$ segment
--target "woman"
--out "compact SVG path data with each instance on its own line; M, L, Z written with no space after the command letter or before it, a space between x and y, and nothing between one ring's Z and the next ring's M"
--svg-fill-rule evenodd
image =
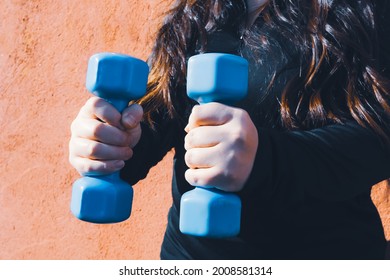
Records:
M82 109L72 125L72 138L70 142L70 161L81 174L92 171L110 173L123 167L120 175L132 185L147 175L149 169L160 161L169 150L175 149L172 187L173 203L168 215L168 224L161 250L161 259L384 259L386 242L380 218L370 198L371 186L390 177L390 114L388 70L389 46L383 39L389 34L385 21L386 1L363 0L359 1L336 0L320 1L298 0L180 0L169 13L157 36L155 46L149 60L151 70L147 95L137 104L130 105L121 115L105 101L92 97ZM185 95L186 62L190 56L206 52L220 52L238 54L250 61L249 97L235 107L214 103L198 106ZM181 234L178 228L179 206L181 195L195 186L205 184L212 185L227 192L235 192L241 197L243 208L240 234L237 238L221 239L199 238Z

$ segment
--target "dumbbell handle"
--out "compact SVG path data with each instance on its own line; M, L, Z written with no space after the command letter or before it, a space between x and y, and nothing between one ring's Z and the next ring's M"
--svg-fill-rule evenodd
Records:
M132 100L115 99L114 98L110 99L106 98L101 98L103 99L115 107L116 110L120 113L121 113L127 108L129 103Z

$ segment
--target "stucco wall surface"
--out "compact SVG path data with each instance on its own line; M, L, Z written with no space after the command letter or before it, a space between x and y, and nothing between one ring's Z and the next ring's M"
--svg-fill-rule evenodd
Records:
M171 153L157 166L151 170L148 178L136 185L132 216L127 222L113 225L99 225L82 222L73 217L69 210L72 182L79 177L68 162L68 143L70 135L70 125L82 105L90 96L85 87L85 75L88 58L95 53L105 51L125 53L145 59L150 51L157 26L162 21L163 15L173 0L109 0L86 0L82 1L70 0L2 0L0 12L0 243L0 259L158 259L160 246L166 222L167 210L170 204ZM384 183L374 193L390 239L390 224L389 199L385 197Z
M0 16L0 192L0 259L158 259L160 246L166 221L166 214L170 201L171 154L158 167L152 170L148 179L134 186L135 193L132 216L128 221L114 225L98 225L82 222L73 217L69 209L72 182L79 177L68 162L68 145L71 122L90 95L85 88L85 75L88 58L95 53L105 51L125 53L145 59L151 50L155 31L171 1L138 0L122 1L69 0L65 1L10 1L6 0L1 3Z

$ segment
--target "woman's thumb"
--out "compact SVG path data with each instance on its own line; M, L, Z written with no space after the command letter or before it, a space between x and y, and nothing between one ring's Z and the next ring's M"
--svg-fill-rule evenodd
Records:
M142 120L143 116L143 109L140 105L136 104L132 104L123 111L121 121L123 126L126 130L135 128L140 122Z

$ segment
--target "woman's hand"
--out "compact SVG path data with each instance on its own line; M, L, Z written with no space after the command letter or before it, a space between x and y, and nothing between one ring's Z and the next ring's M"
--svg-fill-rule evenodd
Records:
M230 192L236 192L242 189L250 174L252 169L258 146L258 135L257 130L246 111L217 103L209 103L203 105L195 106L190 116L188 125L185 130L188 134L185 138L185 146L186 152L185 159L186 163L189 168L184 175L186 179L192 186L206 186L213 187Z
M69 144L69 161L73 166L81 175L108 174L120 170L124 165L124 161L130 159L133 154L132 148L137 144L141 136L141 129L140 124L143 114L143 110L141 106L134 104L126 108L121 115L109 102L97 97L91 97L81 109L78 115L71 125L71 138Z

